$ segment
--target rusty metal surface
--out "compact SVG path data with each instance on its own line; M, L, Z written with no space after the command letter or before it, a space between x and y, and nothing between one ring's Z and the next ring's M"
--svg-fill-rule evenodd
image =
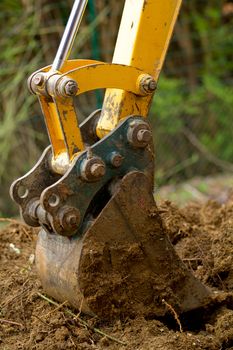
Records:
M118 185L116 192L87 231L82 237L69 239L41 231L37 245L36 254L37 267L42 284L47 293L60 301L68 300L70 304L77 308L82 304L82 311L95 314L103 318L109 318L121 315L150 314L161 316L165 314L164 299L173 306L178 313L189 311L203 306L208 300L210 293L187 269L174 250L167 236L153 198L151 184L147 177L142 172L131 172L124 177Z
M40 199L41 192L46 188L54 183L59 180L61 176L55 173L51 169L50 164L52 156L52 149L49 145L44 151L40 158L34 167L27 173L22 177L14 181L11 186L10 191L11 198L20 206L20 211L23 218L26 223L31 226L40 226L38 219L32 218L28 211L30 204ZM24 192L20 193L21 187Z
M121 178L133 169L142 171L150 177L151 184L153 183L154 163L154 153L152 139L147 142L142 141L134 142L134 137L131 143L128 138L128 129L133 130L141 125L147 130L151 130L148 122L143 119L139 116L130 116L119 124L114 131L88 148L77 156L69 170L55 183L48 187L41 193L40 200L41 205L48 215L51 226L56 233L61 235L70 236L80 233L89 207L94 198L102 189L108 183L114 179ZM71 226L67 227L61 224L59 213L63 206L79 209L80 215L80 220L78 225L71 230ZM117 153L121 155L122 161L119 167L115 167L112 163L112 157ZM50 203L53 197L57 198L57 201ZM92 169L94 165L100 168Z
M44 151L39 159L32 169L27 173L13 182L10 189L10 193L11 197L20 207L21 216L28 225L35 226L40 226L39 220L30 216L28 211L30 205L32 207L39 201L42 191L49 186L58 181L62 176L58 173L52 171L51 163L53 158L52 155L52 147L48 146ZM94 133L96 124L100 114L100 110L97 110L90 115L80 126L83 135L84 141L87 146L94 144L98 140ZM20 193L21 188L24 192Z
M81 292L76 274L79 266L80 256L82 249L82 238L78 239L70 239L66 237L49 234L45 230L41 230L40 235L39 233L36 249L36 262L38 274L45 292L49 295L60 301L68 300L71 305L78 309L82 303L84 312L91 313L85 301Z
M96 127L101 113L101 109L98 109L90 114L90 116L83 121L80 125L81 133L82 133L83 141L85 144L85 146L89 146L93 144L98 141L98 138L96 134Z

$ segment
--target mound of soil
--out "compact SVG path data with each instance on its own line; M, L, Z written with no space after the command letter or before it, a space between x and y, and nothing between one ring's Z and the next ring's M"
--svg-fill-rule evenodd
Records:
M167 314L163 317L138 317L130 318L126 315L121 319L103 323L100 319L87 317L70 308L65 304L58 304L44 295L36 274L34 262L34 253L37 231L14 221L6 228L0 232L0 349L38 349L42 350L73 349L88 349L169 350L186 350L195 349L218 350L233 350L233 199L229 199L224 205L210 200L205 204L193 204L180 209L170 202L164 202L159 206L159 210L169 234L171 240L181 258L197 278L212 289L216 296L212 304L205 309L178 316L171 305L167 304Z

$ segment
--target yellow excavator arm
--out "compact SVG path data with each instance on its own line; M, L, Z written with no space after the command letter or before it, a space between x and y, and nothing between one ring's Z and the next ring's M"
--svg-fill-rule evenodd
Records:
M151 100L156 89L157 83L181 4L181 0L153 1L138 0L134 1L126 0L112 64L87 60L81 60L67 61L79 25L87 2L83 0L74 3L73 9L56 56L52 65L34 73L29 80L29 84L31 91L38 95L45 119L53 150L54 158L53 165L60 164L57 168L61 169L65 158L67 161L65 168L67 171L68 164L78 152L84 149L83 143L73 102L73 97L91 90L102 88L107 88L100 116L96 128L96 134L100 139L105 136L116 127L121 119L131 115L139 115L147 117Z
M28 83L30 91L38 96L46 124L51 144L44 152L34 168L11 185L11 196L20 207L22 217L28 225L41 227L36 248L37 269L43 286L48 294L62 301L67 300L75 307L83 306L83 311L106 318L114 316L122 312L128 315L142 312L142 307L149 314L163 315L165 311L163 297L178 312L184 312L203 306L211 293L187 269L177 255L168 238L153 197L154 154L152 132L147 117L181 4L181 0L126 0L112 63L108 63L86 59L67 60L88 0L76 0L55 58L53 64L37 71L30 76ZM102 109L95 111L79 126L74 100L75 96L96 89L106 89Z

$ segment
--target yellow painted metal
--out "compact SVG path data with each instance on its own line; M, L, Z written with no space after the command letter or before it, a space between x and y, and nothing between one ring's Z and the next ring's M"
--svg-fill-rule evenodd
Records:
M53 148L53 154L55 161L62 153L63 155L66 151L70 160L74 157L77 152L84 149L84 147L78 123L77 115L75 113L73 105L73 99L64 99L60 100L47 97L39 95L38 97L40 102L41 108L44 115L45 120L51 144ZM99 63L99 61L78 59L76 60L70 60L65 62L64 65L59 73L63 74L71 70L88 65L93 64ZM52 66L47 66L35 72L33 75L35 75L40 72L49 72Z
M71 71L80 67L83 67L89 65L101 63L103 62L95 60L87 59L72 59L74 60L69 60L65 61L63 66L62 67L60 71L60 73L68 73L66 72Z
M58 158L61 154L68 153L68 159L72 160L75 155L76 154L84 149L84 145L82 139L77 117L73 103L73 98L65 99L57 99L43 96L39 96L41 107L44 115L49 136L51 144L53 148L53 155L54 159Z
M68 77L76 81L78 85L78 91L77 95L92 90L103 88L110 88L123 89L132 93L135 94L144 96L140 89L139 80L144 76L144 72L134 67L116 64L108 64L101 62L96 63L96 62L89 60L75 60L73 61L67 61L62 70L63 72L59 80L64 77ZM73 103L73 98L52 97L41 96L39 97L44 114L51 143L53 146L54 156L55 160L62 153L67 152L70 160L80 151L84 149L76 112ZM48 72L49 75L50 65L39 72ZM76 66L76 68L71 70L70 69ZM51 90L47 86L47 90ZM49 78L47 84L49 84Z
M43 96L38 96L46 124L50 141L51 144L53 148L53 153L55 158L61 153L66 152L66 147L62 130L59 115L56 106L52 98Z
M62 100L58 99L52 99L44 96L40 96L39 98L42 109L45 116L46 124L50 140L53 147L53 151L54 159L58 158L61 154L68 153L68 159L72 160L75 155L76 154L84 149L80 130L78 124L77 118L73 104L73 99L66 99Z
M101 138L116 127L121 119L129 115L136 115L147 116L153 94L142 96L138 83L140 74L150 74L157 82L165 57L166 53L182 0L126 0L122 19L113 59L113 65L93 60L76 60L66 61L60 72L55 73L68 76L78 82L79 89L78 94L98 88L107 88L100 119L97 125L97 135ZM66 152L70 161L80 151L84 149L84 147L72 98L51 97L39 96L40 103L44 114L54 154L55 159ZM48 66L34 73L45 72L50 73L51 66Z
M138 68L151 75L158 81L159 76L166 54L168 46L180 8L182 0L126 0L118 37L113 58L113 63L124 64ZM139 114L146 117L148 113L152 96L148 96L144 98L134 95L131 93L114 89L108 89L106 92L101 116L96 129L97 135L101 138L116 127L120 119L132 114Z
M64 64L59 72L60 73L62 74L75 69L89 65L94 64L102 63L104 62L88 59L75 59L71 60L67 60ZM52 66L50 65L44 67L43 68L38 70L33 73L33 76L40 72L48 72L50 71Z
M80 67L72 71L69 71L63 75L72 79L76 81L78 85L78 91L77 95L81 94L85 92L97 89L108 88L124 89L135 94L144 96L145 94L140 90L139 86L138 81L144 74L144 72L134 67L116 64L108 64L103 62L96 64L89 65L82 67Z
M84 150L84 145L82 139L80 128L79 128L77 115L75 111L74 102L73 98L64 99L53 99L56 105L57 111L59 116L62 130L67 153L71 161L75 155L80 151Z

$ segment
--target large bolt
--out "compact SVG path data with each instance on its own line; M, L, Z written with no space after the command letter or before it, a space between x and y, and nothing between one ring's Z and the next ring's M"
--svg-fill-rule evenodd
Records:
M104 163L101 159L96 157L92 157L92 158L84 160L81 169L81 174L83 178L84 179L88 181L96 181L98 180L105 175L106 168Z
M144 94L148 94L152 93L156 90L157 84L154 78L151 76L147 74L143 74L143 75L139 77L139 87L142 93Z
M152 138L152 134L150 130L144 129L140 129L137 133L137 140L140 142L148 143L151 139Z
M121 166L123 159L122 155L116 152L113 152L111 156L111 163L115 168L116 166L116 168Z
M76 95L78 91L78 87L77 83L73 80L70 80L66 82L64 87L64 91L66 96L74 96Z
M71 231L71 233L78 228L80 221L80 212L77 208L71 207L64 207L59 210L58 215L60 224L66 232L67 231Z
M96 178L102 177L105 173L105 168L104 164L99 163L95 163L91 165L90 170L91 175Z
M41 73L36 74L33 78L33 81L34 85L38 86L42 86L45 80L45 78L43 74Z
M136 121L132 123L131 123L128 130L127 134L128 140L134 147L139 147L141 148L146 147L151 140L152 138L152 134L148 124L146 122L140 121Z
M155 91L157 86L156 82L153 78L149 80L148 85L148 90L151 92Z

